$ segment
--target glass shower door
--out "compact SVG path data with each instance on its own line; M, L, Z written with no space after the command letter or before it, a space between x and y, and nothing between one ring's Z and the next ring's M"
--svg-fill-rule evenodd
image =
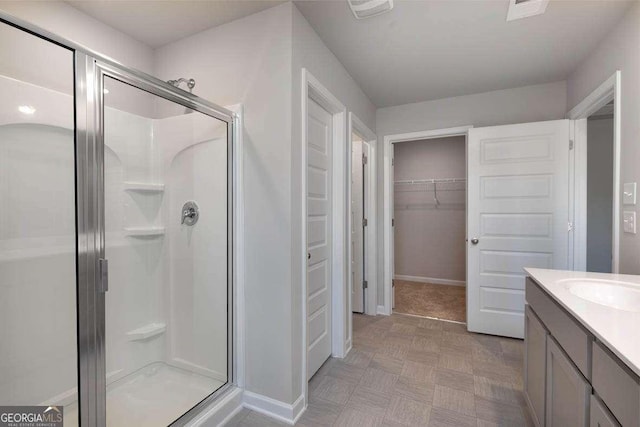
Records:
M230 276L228 251L230 236L228 162L229 154L227 122L190 109L105 74L103 79L104 237L105 254L109 267L109 288L105 295L106 421L109 426L133 425L144 426L169 425L229 381L230 326L228 309Z
M0 21L0 382L0 405L8 407L39 405L38 414L43 414L49 405L57 405L48 412L64 418L65 425L77 425L78 367L76 325L77 308L76 286L76 232L74 116L74 76L72 51L6 24ZM3 412L11 412L11 408L3 408Z

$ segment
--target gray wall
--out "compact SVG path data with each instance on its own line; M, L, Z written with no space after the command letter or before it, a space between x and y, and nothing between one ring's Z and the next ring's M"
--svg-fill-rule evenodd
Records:
M575 106L617 70L621 71L621 86L622 90L621 105L621 182L640 182L640 129L639 123L640 111L640 3L636 1L620 22L598 47L573 73L567 80L568 105L569 109ZM640 274L640 235L627 234L620 230L620 272L627 274ZM637 210L637 206L624 206L624 210ZM623 221L621 217L620 222L622 228Z
M378 139L378 170L382 171L383 163L383 140L385 135L436 129L467 125L472 125L477 127L560 119L566 115L566 82L556 82L557 83L544 84L457 97L378 109L376 115L376 131ZM378 240L378 247L383 248L383 223L390 220L383 217L383 173L379 172L377 185ZM383 250L378 251L378 305L384 304L383 283Z
M465 281L466 269L466 193L464 184L454 186L444 184L441 189L464 189L460 191L437 191L438 199L441 204L437 208L433 198L432 186L397 186L394 193L395 243L395 274L458 281ZM443 178L466 178L466 168L465 137L460 136L394 144L394 154L394 180L400 180Z
M609 117L588 118L587 125L587 271L602 272L611 272L612 242L612 212L613 190L613 119Z

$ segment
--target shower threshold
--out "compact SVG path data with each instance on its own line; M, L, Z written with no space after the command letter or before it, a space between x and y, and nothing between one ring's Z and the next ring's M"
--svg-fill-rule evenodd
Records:
M107 386L106 421L107 426L117 426L134 425L138 427L168 425L184 414L202 400L220 388L224 383L218 380L161 362L155 362L140 369L112 383ZM78 411L77 402L64 407L64 426L78 426Z

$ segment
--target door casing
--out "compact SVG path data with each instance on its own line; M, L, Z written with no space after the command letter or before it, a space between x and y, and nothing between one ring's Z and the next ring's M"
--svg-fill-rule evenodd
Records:
M299 244L300 266L302 274L300 298L301 313L303 321L301 343L302 359L302 388L304 401L307 402L308 390L307 373L308 369L307 322L307 232L306 228L307 214L306 198L307 192L306 166L307 162L307 135L308 101L310 97L333 116L333 146L331 184L332 192L332 223L331 278L332 298L331 305L332 357L343 358L351 348L351 334L352 328L347 285L349 269L347 231L347 202L348 190L347 179L349 171L349 144L346 136L347 124L347 116L346 107L321 83L304 67L302 73L301 103L302 107L301 115L302 127L301 156L300 160L302 165L300 201L301 205L300 220L301 239Z
M366 203L365 210L367 215L368 225L365 232L365 260L366 270L365 275L368 282L368 287L364 293L365 300L364 305L364 313L368 315L375 315L378 313L377 308L377 295L378 283L377 279L378 249L377 242L378 230L376 198L377 178L376 174L377 168L377 138L374 132L369 129L353 112L349 112L349 127L348 131L349 141L349 153L352 149L352 136L355 132L368 146L369 150L366 176L364 177L366 189L365 202ZM351 235L352 226L349 214L348 235ZM352 255L350 251L348 264L351 265ZM351 200L351 189L349 185L349 193L348 200ZM349 168L349 177L352 171Z
M472 125L464 126L399 134L385 135L384 140L383 177L384 181L383 194L383 233L384 239L383 244L384 248L383 277L383 291L384 299L382 305L378 305L377 310L378 314L391 315L393 310L393 276L394 272L393 257L394 253L393 246L394 235L392 222L394 217L393 210L393 151L393 144L407 142L429 139L457 136L463 136L467 137L468 130L474 127Z
M566 117L574 122L571 130L574 147L571 154L571 176L574 181L572 187L571 205L570 207L574 223L575 234L572 248L573 253L572 268L578 271L586 271L587 235L587 148L586 119L613 99L614 105L614 130L613 141L614 151L613 180L614 184L612 205L613 213L612 273L619 273L620 245L620 227L621 203L620 199L621 187L620 167L621 155L621 70L615 72L569 112Z

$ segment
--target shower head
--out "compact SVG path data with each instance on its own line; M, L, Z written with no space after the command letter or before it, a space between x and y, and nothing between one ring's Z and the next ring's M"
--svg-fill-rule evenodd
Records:
M191 93L196 84L195 80L192 78L188 79L184 78L180 78L178 79L172 80L168 80L167 83L179 88L181 83L185 82L189 90Z

